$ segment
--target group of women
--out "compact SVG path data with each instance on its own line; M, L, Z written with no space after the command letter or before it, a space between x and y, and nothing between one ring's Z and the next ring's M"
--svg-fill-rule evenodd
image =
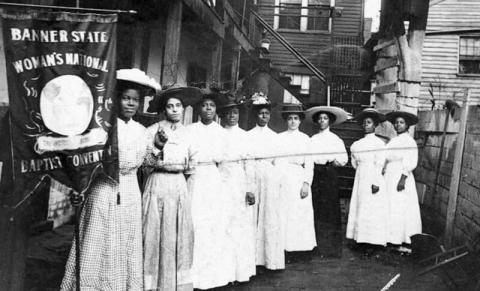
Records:
M305 111L299 105L287 104L280 109L288 129L279 135L268 127L272 105L264 94L254 94L250 104L256 118L256 126L248 132L238 126L240 110L244 103L231 99L221 99L219 94L202 94L193 103L189 87L165 90L150 104L149 110L164 113L166 119L145 128L132 119L139 107L147 89L160 86L138 69L117 71L118 88L116 130L118 144L119 184L104 175L99 175L92 183L81 212L79 241L74 240L62 284L61 290L75 290L78 271L82 290L176 290L209 289L235 282L245 282L255 275L258 265L273 270L285 269L285 252L310 251L317 246L320 253L332 245L336 256L341 248L341 225L336 168L348 163L348 157L342 140L329 130L329 126L347 120L347 113L336 107L318 106ZM382 121L382 115L372 110L360 114L366 136L352 146L352 164L357 170L346 236L362 243L380 244L409 242L409 236L420 231L418 205L413 207L415 187L412 172L416 164L416 146L406 130L416 119L401 112L389 115L399 135L386 145L372 133L376 124ZM187 126L182 125L184 109L188 104L199 108L200 120ZM320 126L320 132L310 138L299 130L300 123L306 118ZM136 171L141 167L150 169L141 194ZM221 117L223 127L215 121L217 115Z

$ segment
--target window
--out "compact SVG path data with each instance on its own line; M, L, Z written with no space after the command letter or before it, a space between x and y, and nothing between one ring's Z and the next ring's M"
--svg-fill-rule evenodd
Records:
M460 37L459 52L460 50L459 57L459 71L458 69L459 74L480 74L480 37Z
M310 83L310 76L308 75L292 74L285 74L285 76L287 76L291 78L290 85L297 86L300 94L304 94L306 95L310 93L309 91ZM296 104L300 103L291 93L286 90L284 90L284 98L283 102L286 103L292 103Z
M280 0L279 6L279 21L278 28L282 28L300 30L302 0Z
M334 5L334 0L275 0L274 27L276 29L286 29L304 31L330 31L331 24L330 13L330 6Z

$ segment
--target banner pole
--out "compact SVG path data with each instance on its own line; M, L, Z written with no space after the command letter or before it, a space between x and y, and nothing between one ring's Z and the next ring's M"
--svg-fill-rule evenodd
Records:
M81 211L80 210L80 206L76 205L74 209L75 209L75 239L76 243L75 256L76 256L75 261L76 265L75 267L75 271L76 281L75 279L76 285L76 290L78 291L82 290L80 288L80 231L79 227L80 221L80 215Z
M69 10L73 11L94 12L110 13L127 14L137 14L137 11L133 10L121 10L107 9L85 8L76 7L64 6L40 5L34 4L22 4L16 3L0 2L0 6L7 6L23 8L39 8L48 9Z

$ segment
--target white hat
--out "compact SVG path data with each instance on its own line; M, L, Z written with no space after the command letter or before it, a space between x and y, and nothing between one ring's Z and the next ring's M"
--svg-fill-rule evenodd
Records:
M330 122L330 126L340 124L351 118L350 114L345 111L341 108L333 106L316 106L310 108L306 110L305 114L306 116L306 120L307 120L311 121L315 123L317 122L313 120L313 116L314 118L316 114L322 113L326 113L334 116L335 120Z
M132 68L134 69L123 69L117 70L117 80L120 80L127 81L139 84L157 90L161 90L161 87L159 83L152 78L148 77L144 72L136 68Z

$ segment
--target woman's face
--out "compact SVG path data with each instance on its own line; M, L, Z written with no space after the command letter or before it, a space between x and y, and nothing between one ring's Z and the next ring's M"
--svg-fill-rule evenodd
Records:
M181 101L179 99L175 98L169 98L166 103L165 110L166 115L168 120L173 122L177 122L181 121L183 114L184 108Z
M406 122L404 118L400 117L397 117L395 120L394 127L398 135L408 130L408 127Z
M289 130L296 130L298 129L301 122L300 117L298 114L289 114L287 117L287 126Z
M323 130L327 129L329 127L330 123L330 119L328 114L326 113L320 113L318 117L317 123L320 125L320 129Z
M205 121L209 122L213 121L214 118L216 114L216 105L214 101L210 99L206 99L202 102L200 116L201 116L201 120L205 122Z
M269 121L271 116L270 111L268 108L263 108L259 110L257 116L257 124L262 127L267 125Z
M225 115L225 121L228 127L229 126L235 126L238 124L239 118L239 109L236 107L232 107L234 108L229 109L227 113Z
M367 117L363 119L362 127L363 127L365 135L366 134L373 133L375 130L375 124L373 118L369 117Z
M134 89L126 89L121 93L120 100L120 110L119 114L125 118L129 119L133 117L136 113L139 107L140 103L140 94L138 90Z

